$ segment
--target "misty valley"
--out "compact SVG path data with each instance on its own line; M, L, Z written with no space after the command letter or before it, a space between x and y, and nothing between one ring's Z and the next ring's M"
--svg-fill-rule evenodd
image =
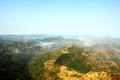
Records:
M120 80L120 37L97 37L86 35L73 36L69 35L46 35L43 34L39 35L0 35L0 80Z

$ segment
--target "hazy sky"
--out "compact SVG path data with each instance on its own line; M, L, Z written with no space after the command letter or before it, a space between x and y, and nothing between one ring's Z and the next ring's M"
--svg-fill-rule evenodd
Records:
M85 35L87 34L92 35L107 35L120 34L120 0L0 0L0 34L70 34L74 35L76 34Z

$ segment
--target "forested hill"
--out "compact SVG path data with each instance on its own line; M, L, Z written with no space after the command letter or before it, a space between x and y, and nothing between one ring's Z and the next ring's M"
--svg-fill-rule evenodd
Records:
M95 45L88 46L84 45L84 41L76 39L65 38L61 37L52 37L50 38L37 39L23 40L16 40L4 41L4 39L1 39L0 46L0 80L85 80L94 79L101 80L99 79L114 80L119 80L120 78L120 54L117 50L119 50L119 44L113 43L109 44L112 45L108 48L109 43L101 42L103 43L95 43ZM100 47L101 44L103 48L98 48ZM110 48L114 47L116 50ZM102 44L104 44L106 45L102 45Z
M116 52L107 50L92 50L84 49L84 48L72 45L69 45L64 48L60 50L45 54L42 54L33 58L30 62L29 65L29 69L31 74L33 78L33 79L44 80L60 80L58 79L65 80L87 80L91 78L91 79L95 79L100 78L97 80L102 79L113 80L117 80L117 78L120 78L119 72L120 64L119 62L120 58L120 54Z

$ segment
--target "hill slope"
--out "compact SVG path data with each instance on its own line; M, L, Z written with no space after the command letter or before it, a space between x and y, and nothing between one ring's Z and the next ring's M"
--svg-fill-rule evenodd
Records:
M94 79L101 80L99 79L105 80L103 79L110 80L119 80L119 77L120 73L118 72L120 67L120 63L119 62L120 58L120 54L114 51L106 50L94 50L84 49L84 48L73 45L69 45L64 48L60 50L58 50L48 53L44 54L40 54L33 58L29 64L29 71L31 74L34 80L85 80Z

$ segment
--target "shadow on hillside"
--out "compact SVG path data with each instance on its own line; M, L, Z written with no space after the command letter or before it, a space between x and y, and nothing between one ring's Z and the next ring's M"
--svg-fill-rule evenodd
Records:
M28 66L28 62L30 61L31 57L30 55L28 58L28 55L24 56L26 55L16 54L12 54L8 51L0 51L0 80L33 80L31 77L30 73L29 75Z

